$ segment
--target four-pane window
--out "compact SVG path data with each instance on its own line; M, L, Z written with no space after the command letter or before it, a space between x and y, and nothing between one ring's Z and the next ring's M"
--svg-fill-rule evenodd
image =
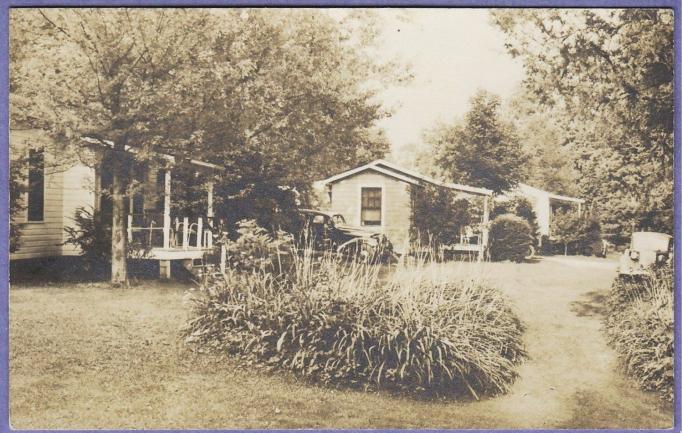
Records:
M381 225L382 217L381 213L382 209L382 189L375 187L361 188L361 225L368 226L377 226Z

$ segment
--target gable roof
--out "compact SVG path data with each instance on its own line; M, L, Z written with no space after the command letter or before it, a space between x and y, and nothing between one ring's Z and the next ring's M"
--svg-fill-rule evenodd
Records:
M384 160L379 159L369 163L346 171L330 177L321 181L322 184L330 184L351 176L369 170L377 172L414 185L422 185L425 183L458 191L479 195L492 196L492 191L488 189L453 183L446 183L405 168L397 166L397 165Z

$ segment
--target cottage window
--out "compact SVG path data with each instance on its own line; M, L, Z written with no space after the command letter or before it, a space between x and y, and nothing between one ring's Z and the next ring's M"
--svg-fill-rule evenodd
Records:
M382 221L382 188L361 188L361 225L368 226L376 226L381 225Z
M44 155L43 150L39 150L29 149L28 167L28 175L27 206L27 220L31 222L39 222L44 220L44 189L45 185L44 160Z

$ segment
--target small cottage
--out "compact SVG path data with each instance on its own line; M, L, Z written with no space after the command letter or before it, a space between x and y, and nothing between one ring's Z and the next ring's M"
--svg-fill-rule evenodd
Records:
M349 224L366 227L385 234L392 242L396 251L400 253L407 251L409 246L411 209L410 188L431 185L452 190L460 197L481 197L483 202L482 232L475 244L469 244L466 238L455 248L479 254L482 258L487 240L488 204L493 191L487 189L451 183L446 183L398 166L383 160L377 160L372 162L338 174L318 182L326 191L327 205L332 212L341 213Z

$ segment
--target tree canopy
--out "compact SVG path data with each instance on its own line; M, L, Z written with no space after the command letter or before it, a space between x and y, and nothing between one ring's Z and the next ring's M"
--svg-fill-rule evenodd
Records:
M673 17L670 9L617 9L604 10L510 9L492 11L493 20L506 34L509 53L522 59L526 70L524 84L528 95L539 108L556 113L564 137L561 141L574 155L579 191L599 212L605 231L622 234L629 232L633 227L671 232L673 203Z
M216 163L226 168L226 188L237 184L237 194L252 187L250 178L268 179L272 185L286 185L305 189L311 181L382 155L388 148L388 142L375 123L389 114L374 97L382 87L407 76L392 63L379 63L369 50L374 34L372 20L361 14L347 14L348 27L326 14L312 10L225 9L118 9L24 9L12 11L10 33L12 42L10 108L11 122L47 130L67 161L83 154L84 137L113 144L112 170L116 173L111 192L114 202L113 249L120 253L111 260L124 268L125 239L121 214L123 199L132 184L121 166L130 146L137 150L133 158L147 161L160 151L177 156L181 160L190 157ZM126 278L124 269L114 279Z
M470 99L470 109L466 114L463 121L447 125L442 125L428 132L425 136L425 141L431 146L432 156L428 156L435 164L443 177L449 181L487 188L499 193L513 188L524 176L527 158L523 152L514 126L509 122L503 120L500 114L500 97L481 90Z

